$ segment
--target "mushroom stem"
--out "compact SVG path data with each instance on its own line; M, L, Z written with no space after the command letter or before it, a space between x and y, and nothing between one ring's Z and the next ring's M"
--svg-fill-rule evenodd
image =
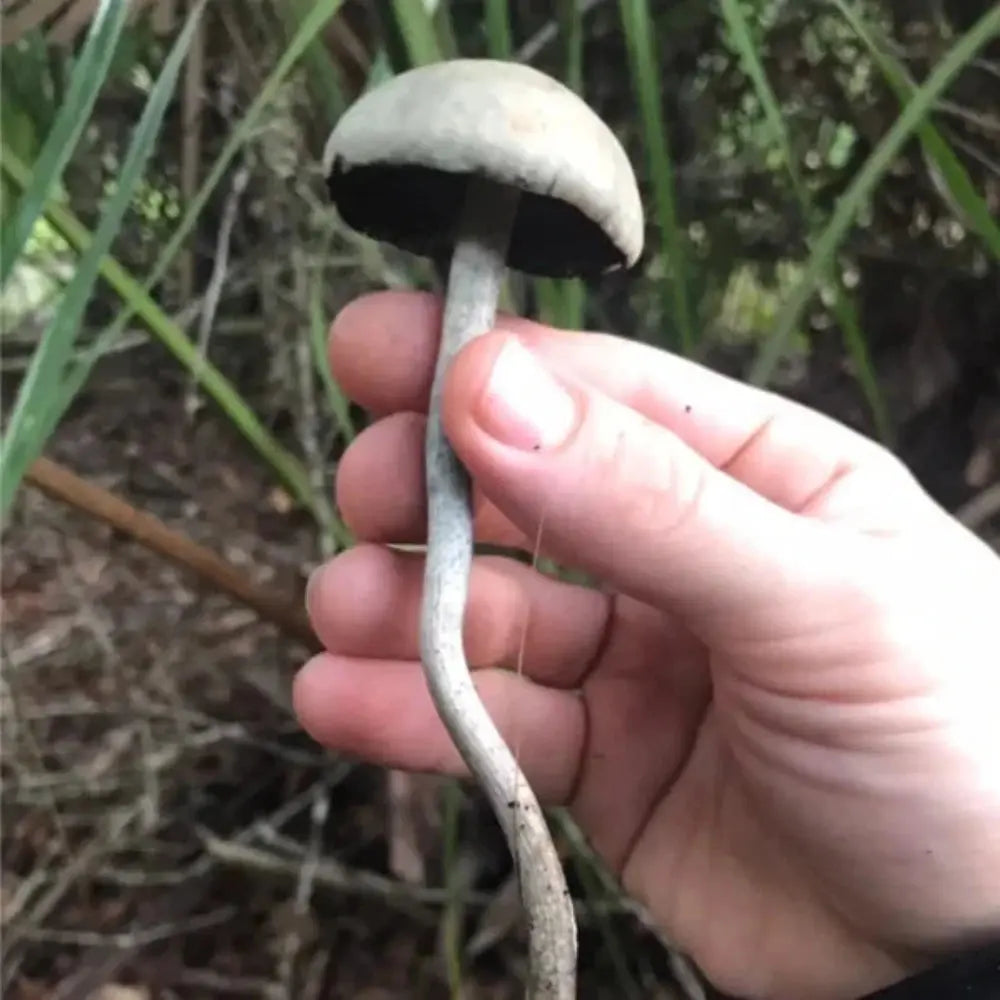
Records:
M518 874L529 927L530 981L527 995L530 1000L570 1000L575 997L577 946L575 916L561 863L537 798L482 703L473 684L463 648L463 623L473 551L473 533L470 479L444 435L441 418L443 383L452 359L464 345L493 327L519 191L474 177L468 187L450 267L439 354L431 392L425 454L428 503L428 541L421 622L421 654L428 686L439 714L470 771L485 792L506 837Z

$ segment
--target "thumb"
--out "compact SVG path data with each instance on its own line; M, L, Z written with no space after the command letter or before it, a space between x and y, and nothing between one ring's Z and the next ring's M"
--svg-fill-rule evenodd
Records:
M450 442L486 497L529 538L539 538L546 551L640 600L685 616L690 626L738 613L742 631L749 623L746 615L775 622L774 609L784 607L787 622L793 601L830 578L838 552L844 565L843 540L833 545L829 527L788 512L716 468L672 432L589 385L548 367L513 334L494 331L479 338L457 355L445 384L442 417Z

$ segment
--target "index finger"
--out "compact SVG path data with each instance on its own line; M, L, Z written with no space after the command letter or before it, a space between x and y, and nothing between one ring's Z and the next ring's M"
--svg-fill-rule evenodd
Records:
M428 293L403 291L384 291L363 296L348 304L335 319L330 332L328 350L331 371L341 388L355 403L378 417L405 411L426 413L437 353L442 315L442 300ZM499 315L498 322L514 333L545 330L541 325L511 315Z
M710 462L763 496L794 512L836 517L860 515L885 489L886 478L898 481L907 474L883 447L832 419L770 391L759 389L656 347L605 334L558 330L523 318L500 315L496 326L516 336L543 361L564 376L587 384L671 431ZM330 359L334 374L349 397L378 415L407 410L426 412L439 335L442 302L428 293L391 291L368 295L348 305L335 320L330 336ZM854 476L860 468L875 475Z

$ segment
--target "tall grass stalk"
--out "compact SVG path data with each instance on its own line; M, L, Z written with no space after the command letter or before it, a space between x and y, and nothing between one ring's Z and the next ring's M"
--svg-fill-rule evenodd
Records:
M931 169L937 171L937 177L946 190L952 209L966 226L977 233L995 259L1000 261L1000 228L989 207L974 185L961 161L929 117L918 126L917 134ZM893 55L889 43L881 34L877 26L867 21L858 5L852 5L842 0L830 0L867 49L902 105L912 98L917 88L903 64Z
M484 13L488 52L491 58L505 60L510 59L513 51L513 43L508 0L484 0Z
M5 285L11 271L18 260L51 193L57 185L86 125L105 82L129 12L128 0L102 0L89 27L86 39L75 65L66 90L66 98L59 111L34 166L30 183L21 196L16 215L4 228L0 243L0 286Z
M648 0L620 0L620 14L626 41L635 94L638 101L648 165L648 180L652 190L664 268L664 319L679 330L679 346L684 353L691 353L696 343L694 316L688 284L686 236L679 220L675 200L673 169L667 131L661 104L661 83L658 63L654 47L655 31Z
M41 337L19 391L0 449L0 516L5 516L28 467L41 454L47 438L43 414L71 356L86 305L91 297L102 260L117 232L154 148L169 101L174 91L180 70L206 2L201 0L193 8L166 61L133 134L128 150L117 176L114 190L103 211L97 229L79 260L72 279L64 292L59 306ZM29 179L24 190L32 191Z
M142 284L144 292L149 293L164 276L198 220L233 159L251 138L258 123L284 82L330 19L337 13L345 0L316 0L301 22L293 38L266 79L258 94L232 130L198 191L186 208L180 222L158 256L153 268ZM134 310L127 301L113 321L101 331L97 341L104 350L118 337L135 314Z
M196 346L173 320L167 316L138 280L112 257L104 255L99 258L99 274L170 352L197 378L198 383L285 484L297 501L313 511L313 498L307 472L301 462L284 448L264 426L226 377L200 354ZM86 372L100 354L93 344L71 371L65 383L51 385L49 389L55 401L41 412L39 418L39 439L43 441L51 434L56 422L54 414L64 412L81 387ZM93 237L72 212L58 204L50 203L46 209L46 219L82 257L93 247ZM26 185L31 170L6 150L1 164L5 173L15 184Z
M738 0L720 0L720 10L761 106L775 142L781 151L785 167L810 233L817 224L817 214L810 194L801 174L784 116L757 49L752 31ZM827 273L826 279L834 294L833 310L839 324L861 388L872 414L878 436L887 445L893 444L894 432L888 410L855 305L834 265ZM807 240L807 245L814 246L811 235Z
M770 380L794 331L801 326L813 295L836 262L838 249L863 207L906 143L919 128L933 106L960 72L990 40L1000 35L1000 5L996 5L981 16L977 22L954 42L923 84L915 90L892 127L875 148L848 188L839 199L830 220L813 246L800 281L779 313L772 336L766 341L751 370L750 382L764 384Z
M408 57L413 67L442 60L443 54L433 16L425 4L424 0L393 0L392 7L397 27L405 45Z
M64 378L47 393L46 406L33 407L33 432L37 448L42 448L83 386L95 363L114 345L135 315L142 319L178 360L196 374L200 385L288 488L297 501L314 511L314 500L306 471L299 460L277 443L225 376L203 359L181 329L163 313L150 294L167 271L235 156L251 137L256 125L284 82L328 22L340 8L344 0L317 0L302 20L294 36L265 81L258 94L229 135L221 151L144 282L139 282L113 259L104 257L98 270L122 298L123 305L115 319L100 332L89 347L82 351ZM81 255L86 253L94 240L69 210L50 202L44 211L47 217ZM24 191L32 172L4 146L3 171ZM6 497L10 477L5 474L1 499Z

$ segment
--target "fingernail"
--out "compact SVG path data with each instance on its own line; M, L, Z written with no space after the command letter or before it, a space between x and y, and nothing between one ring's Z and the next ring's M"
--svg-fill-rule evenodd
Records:
M567 439L577 420L575 401L545 369L530 352L514 339L510 339L496 358L487 386L479 405L478 422L489 434L507 445L524 450L538 450L557 447Z

